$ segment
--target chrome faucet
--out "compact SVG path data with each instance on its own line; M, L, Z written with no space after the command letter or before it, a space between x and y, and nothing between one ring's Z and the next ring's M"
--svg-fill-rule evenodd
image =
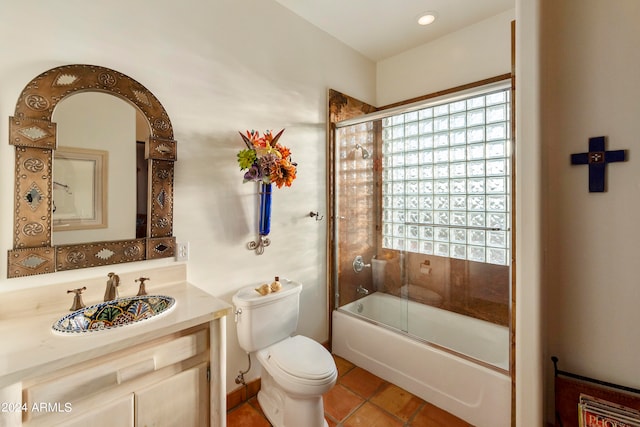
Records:
M112 272L108 273L109 280L107 280L105 293L104 296L104 302L114 300L118 297L118 292L117 288L119 285L120 280L119 276Z
M365 288L361 285L359 285L356 289L356 293L364 296L369 294L369 290Z

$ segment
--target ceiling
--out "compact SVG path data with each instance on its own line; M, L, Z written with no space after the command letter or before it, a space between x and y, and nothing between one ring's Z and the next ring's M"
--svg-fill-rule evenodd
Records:
M280 4L372 60L376 62L395 55L516 7L515 0L275 0ZM427 11L436 11L437 19L433 24L426 26L417 25L418 16Z

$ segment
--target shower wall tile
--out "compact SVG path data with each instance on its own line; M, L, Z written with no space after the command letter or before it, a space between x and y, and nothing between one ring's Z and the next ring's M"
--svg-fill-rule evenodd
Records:
M401 269L401 259L397 251L382 250L377 257L387 259L385 274L385 292L427 304L435 305L433 301L433 294L426 291L434 292L442 297L441 303L437 307L505 326L509 326L509 300L510 276L509 267L434 256L427 256L415 253L406 253L405 258L405 268Z

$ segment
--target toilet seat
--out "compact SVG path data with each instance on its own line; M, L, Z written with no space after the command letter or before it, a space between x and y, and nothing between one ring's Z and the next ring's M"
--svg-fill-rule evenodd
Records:
M281 341L259 352L259 358L268 365L274 377L285 377L290 381L300 384L311 385L322 385L335 381L337 374L335 363L332 356L322 345L307 337L299 335Z
M302 379L315 380L321 380L331 376L335 370L335 364L332 357L326 349L314 340L304 336L298 335L280 342L270 347L270 356L273 363L277 364L280 369L291 375Z

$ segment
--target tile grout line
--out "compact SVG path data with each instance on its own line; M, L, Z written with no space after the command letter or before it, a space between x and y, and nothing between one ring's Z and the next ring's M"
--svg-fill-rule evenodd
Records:
M356 369L357 366L354 366L346 372L338 379L338 383L342 385L344 388L353 393L364 400L351 411L339 422L337 427L343 427L343 423L363 406L368 402L377 407L388 413L387 411L370 401L370 399L378 393L383 387L387 385L387 380L382 380L381 384L375 389L371 396L367 398L351 388L340 380L344 377L350 372Z
M417 417L418 415L425 406L426 406L426 402L422 402L424 403L421 403L413 414L407 421L403 427L412 427L413 420L414 421Z
M343 375L339 378L338 383L351 392L363 399L363 402L357 406L348 414L342 420L337 423L337 427L343 427L343 423L363 406L367 403L369 403L379 409L384 413L402 423L402 427L411 427L411 424L421 410L426 404L426 402L421 403L406 421L397 416L378 404L370 400L374 397L382 390L386 387L393 384L385 380L384 379L368 398L359 394L359 393L340 381L340 379L356 368L355 366L350 369ZM330 418L335 421L335 418L331 417Z

